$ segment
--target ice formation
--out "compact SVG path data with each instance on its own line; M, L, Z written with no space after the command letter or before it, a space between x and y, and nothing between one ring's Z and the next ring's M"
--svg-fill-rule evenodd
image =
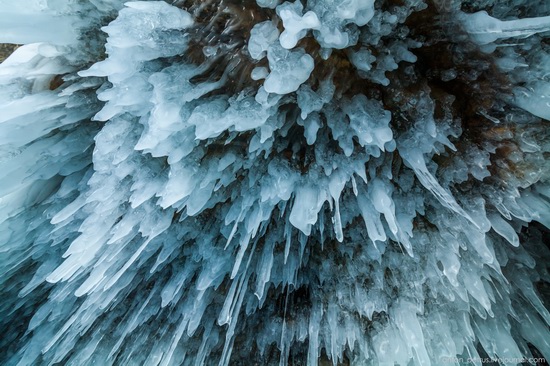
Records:
M539 290L549 283L550 171L550 45L550 3L545 0L398 0L301 0L213 0L119 1L0 0L0 42L22 44L0 67L0 363L4 365L246 365L250 364L315 365L329 360L334 365L459 365L468 358L477 366L488 356L510 366L550 356L550 314Z

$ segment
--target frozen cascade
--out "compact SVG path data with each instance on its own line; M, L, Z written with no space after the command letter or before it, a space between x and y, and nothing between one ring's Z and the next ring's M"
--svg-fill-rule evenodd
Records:
M82 1L32 0L17 3L0 0L0 42L22 45L0 65L0 323L0 365L318 365L461 365L460 359L499 358L506 366L550 356L549 305L550 149L550 8L546 1L318 0L181 0L147 1L98 0Z

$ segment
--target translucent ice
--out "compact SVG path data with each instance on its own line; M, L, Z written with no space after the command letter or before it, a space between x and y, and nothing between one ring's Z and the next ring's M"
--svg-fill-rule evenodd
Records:
M272 364L439 365L461 358L491 357L510 360L550 355L550 315L542 290L548 283L550 254L545 242L550 224L550 134L547 127L549 90L548 7L544 1L458 1L392 0L210 1L31 0L23 2L0 0L0 41L23 43L0 67L0 365L203 365Z
M472 14L463 14L462 17L465 29L475 42L482 45L490 43L502 38L521 37L526 37L536 33L550 31L550 16L503 21L490 16L486 11L482 11Z
M314 67L314 62L312 57L300 49L289 51L277 45L273 45L268 48L268 57L270 69L270 73L265 80L264 87L267 92L279 94L287 94L296 91L309 77Z
M252 58L259 60L265 56L265 51L267 51L270 45L274 43L279 37L279 32L276 26L270 21L260 23L256 24L250 31L250 38L248 42L248 50Z
M277 13L283 22L284 30L280 37L280 43L283 48L290 49L294 48L300 39L304 37L308 29L315 29L320 26L320 22L316 14L312 11L306 12L305 14L301 15L303 7L300 1L293 3L286 2L277 7Z

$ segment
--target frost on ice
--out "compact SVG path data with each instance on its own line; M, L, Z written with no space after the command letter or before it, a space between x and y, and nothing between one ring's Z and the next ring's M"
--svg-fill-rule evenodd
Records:
M0 67L0 324L0 363L4 365L175 365L300 364L409 365L440 365L462 359L498 358L513 366L515 360L550 357L548 297L540 291L548 286L550 207L549 123L550 115L550 8L545 1L318 0L196 1L28 1L23 4L0 0L0 42L22 44Z

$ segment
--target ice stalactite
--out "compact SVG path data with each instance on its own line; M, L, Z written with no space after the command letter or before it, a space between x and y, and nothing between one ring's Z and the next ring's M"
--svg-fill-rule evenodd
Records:
M437 2L429 0L307 0L291 2L274 0L76 1L35 0L19 6L0 0L0 42L22 44L0 67L0 328L0 363L8 365L234 365L245 364L316 365L320 363L367 365L457 365L470 358L478 365L489 356L509 366L550 356L548 299L538 291L550 282L548 232L550 225L549 46L550 8L546 1L516 0L504 3L494 0Z

